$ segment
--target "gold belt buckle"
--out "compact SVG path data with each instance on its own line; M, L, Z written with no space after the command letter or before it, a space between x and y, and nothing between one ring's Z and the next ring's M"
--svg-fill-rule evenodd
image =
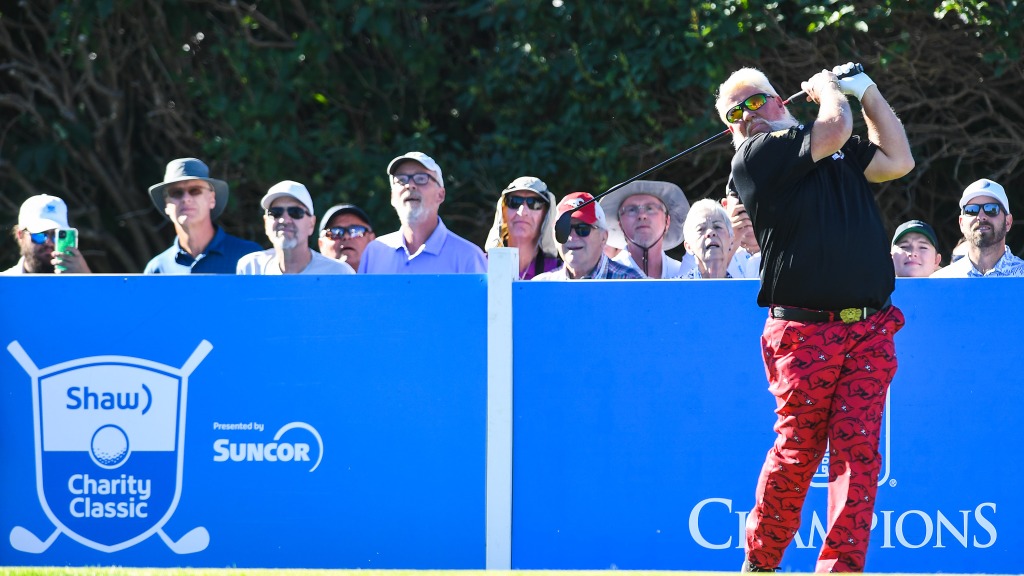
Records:
M840 311L840 317L843 322L848 324L856 322L862 319L862 315L863 309L859 308L847 308Z

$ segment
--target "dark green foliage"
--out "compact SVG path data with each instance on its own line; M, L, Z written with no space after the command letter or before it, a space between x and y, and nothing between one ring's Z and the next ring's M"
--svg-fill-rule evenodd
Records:
M13 224L22 199L42 191L65 197L94 270L135 272L169 243L174 231L148 200L147 187L161 179L164 163L178 156L199 156L232 185L232 201L222 220L229 231L266 244L257 202L269 185L287 178L305 183L313 193L318 213L340 200L364 205L382 233L397 228L384 171L390 158L413 149L431 154L444 169L448 195L441 214L453 230L482 244L498 191L518 175L541 176L558 196L580 189L598 193L722 129L713 112L714 90L731 71L745 64L763 68L781 91L792 93L815 71L851 60L862 61L907 126L919 167L909 176L878 189L890 229L913 216L932 221L950 248L957 235L954 203L964 185L984 175L1004 182L1013 202L1021 202L1024 112L1018 96L1024 91L1022 14L1018 2L766 2L754 0L630 2L518 1L441 2L327 0L312 2L36 0L5 4L1 17L0 166L4 223ZM652 176L680 184L691 200L722 194L732 150L724 139ZM0 263L7 266L17 257L9 241ZM813 112L797 105L798 117Z

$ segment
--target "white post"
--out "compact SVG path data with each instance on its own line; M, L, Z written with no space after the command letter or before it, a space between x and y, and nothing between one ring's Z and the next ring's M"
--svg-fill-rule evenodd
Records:
M488 369L486 475L486 504L485 567L489 570L510 570L512 555L511 545L512 525L512 440L513 414L512 283L518 278L519 264L519 251L514 248L495 248L488 252L488 293L487 316L488 325L487 362Z

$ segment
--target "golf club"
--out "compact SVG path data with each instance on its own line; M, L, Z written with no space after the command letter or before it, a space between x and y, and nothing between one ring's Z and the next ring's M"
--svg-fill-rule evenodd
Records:
M559 216L555 223L555 239L560 244L565 243L569 236L571 224L571 215L576 211L594 202L634 181L662 168L667 165L704 146L717 140L730 133L731 129L727 129L712 136L642 172L622 182L595 196L574 209ZM864 71L863 66L858 63L847 73L837 76L840 78L857 75ZM784 105L807 94L803 91L794 94L784 101Z
M161 528L156 532L172 552L178 554L189 554L202 551L208 547L210 538L208 532L204 527L200 526L189 531L177 541L172 540Z
M62 531L58 528L44 541L22 526L15 526L11 531L9 538L10 543L13 548L19 551L34 554L38 554L47 550Z

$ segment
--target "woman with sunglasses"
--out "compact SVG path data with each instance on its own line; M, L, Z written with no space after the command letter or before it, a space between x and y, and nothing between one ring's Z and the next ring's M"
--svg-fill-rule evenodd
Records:
M497 202L494 222L485 244L485 251L498 247L513 247L519 249L519 278L527 281L540 273L556 269L560 264L555 245L553 231L555 219L550 208L556 199L542 180L529 176L524 176L516 179L503 190Z

